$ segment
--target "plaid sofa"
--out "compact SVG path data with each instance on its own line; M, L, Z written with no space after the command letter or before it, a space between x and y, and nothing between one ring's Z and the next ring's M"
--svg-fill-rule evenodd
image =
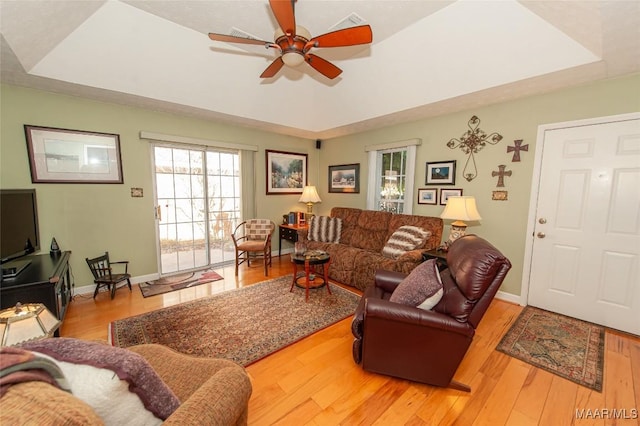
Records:
M382 269L408 273L422 262L422 252L438 247L441 243L443 228L443 222L441 218L415 215L393 214L388 212L339 207L334 207L329 216L342 219L340 238L338 243L314 241L308 240L308 230L298 230L298 240L306 243L308 249L327 251L331 256L331 262L329 270L329 277L334 280L351 286L363 291L366 287L373 285L375 270ZM382 255L382 250L390 236L400 227L405 225L416 226L432 233L424 245L414 250L408 251L395 260Z

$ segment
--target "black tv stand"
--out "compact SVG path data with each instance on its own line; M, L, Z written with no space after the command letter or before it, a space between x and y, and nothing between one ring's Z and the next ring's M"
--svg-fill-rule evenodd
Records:
M26 268L31 264L31 260L27 258L28 259L23 259L15 260L1 264L1 270L2 278L4 279L16 277L18 275Z
M71 299L72 287L69 265L70 251L65 251L58 255L52 255L48 254L28 256L22 259L32 263L18 275L12 278L3 277L0 283L0 310L15 306L17 302L26 303L43 303L59 320L63 320L69 303ZM57 330L56 335L60 335Z

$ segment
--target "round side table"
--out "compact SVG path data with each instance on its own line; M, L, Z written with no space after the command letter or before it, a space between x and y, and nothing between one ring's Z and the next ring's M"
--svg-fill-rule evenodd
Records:
M294 269L292 283L290 291L293 291L294 285L306 289L305 301L308 301L309 293L310 288L314 289L319 288L325 285L329 294L331 294L328 278L328 271L331 259L329 254L325 252L308 252L304 254L291 254L291 260ZM304 276L297 277L298 271L298 266L304 265Z

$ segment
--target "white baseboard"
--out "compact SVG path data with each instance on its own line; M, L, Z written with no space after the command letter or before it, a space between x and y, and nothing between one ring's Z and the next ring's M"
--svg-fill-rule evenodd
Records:
M495 298L523 306L525 305L521 302L521 296L511 294L511 293L504 292L499 290L496 294Z
M285 248L287 249L282 249L281 251L281 255L290 254L288 253L293 253L294 251L294 249L292 248Z
M138 284L144 282L155 280L159 278L159 273L155 273L153 274L149 274L141 276L133 277L131 279L131 284ZM90 284L88 285L80 286L74 288L74 294L81 295L88 294L92 294L95 290L95 284Z

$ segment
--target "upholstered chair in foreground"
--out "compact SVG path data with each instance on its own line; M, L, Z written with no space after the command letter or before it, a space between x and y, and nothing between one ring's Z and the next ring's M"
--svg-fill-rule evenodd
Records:
M475 235L466 235L452 244L447 255L448 268L437 274L437 268L427 269L437 287L439 281L441 286L438 291L441 298L432 309L418 308L419 300L414 305L392 301L392 296L406 278L404 286L411 281L405 274L380 270L376 273L374 285L367 288L356 311L352 324L352 331L355 338L353 345L354 360L365 370L437 386L449 387L470 392L470 387L452 380L471 343L478 325L511 267L510 261L499 251L487 241ZM420 266L410 274L420 277Z
M248 420L248 402L252 392L252 385L244 368L230 360L192 357L157 344L145 344L124 349L72 339L57 338L25 345L25 349L53 356L49 350L56 345L55 341L72 344L77 352L100 354L91 361L82 363L80 372L85 373L76 382L82 382L78 390L71 385L72 393L39 378L19 376L7 389L3 383L0 401L0 425L121 425L125 424L210 425L246 425ZM150 403L167 411L165 420L155 417L149 419L146 412L141 413L142 405L137 406L131 402L130 395L146 385L145 396ZM101 358L117 366L119 371L118 375L113 371L87 368L101 365ZM73 356L66 346L57 350L69 357ZM112 382L124 382L123 376L133 379L129 386ZM3 354L3 370L10 359L10 355ZM166 398L165 386L171 391L170 398ZM155 373L144 370L148 364ZM65 371L66 379L71 383L71 376ZM144 359L141 369L138 354ZM41 358L39 364L41 369L45 363Z

